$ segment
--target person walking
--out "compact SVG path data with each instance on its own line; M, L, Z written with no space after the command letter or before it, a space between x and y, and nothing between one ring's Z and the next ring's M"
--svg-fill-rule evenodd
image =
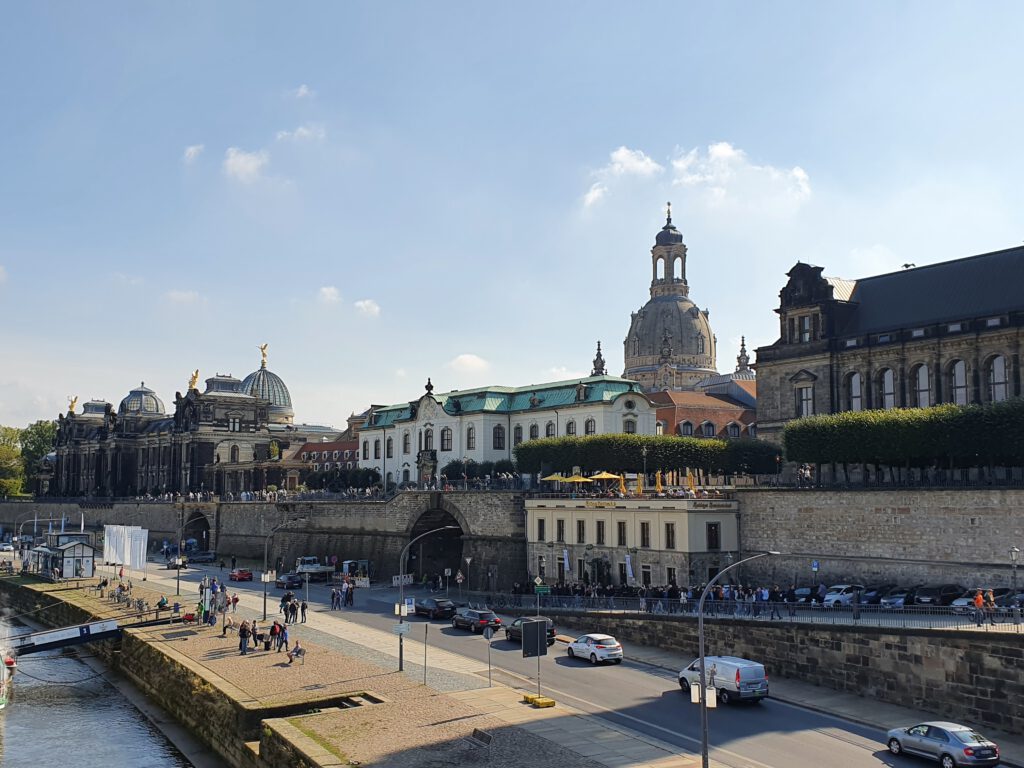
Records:
M301 613L301 623L306 623L307 619L307 611L308 607L307 602L303 600L300 607Z
M232 613L237 613L237 605L239 601L239 597L238 597L237 593L233 593L230 601L231 603L231 609Z
M782 593L780 587L776 583L769 593L770 613L769 620L776 619L782 620L782 616L780 610L779 605L782 601Z
M281 626L280 632L278 636L278 643L277 652L281 652L282 646L287 652L289 649L289 636L288 625L286 624Z
M346 596L346 603L348 607L354 607L354 599L355 585L350 583Z

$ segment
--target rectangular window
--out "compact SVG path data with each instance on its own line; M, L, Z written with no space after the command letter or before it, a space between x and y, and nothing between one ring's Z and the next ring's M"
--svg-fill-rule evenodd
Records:
M621 585L625 585L628 583L626 566L627 565L623 562L618 563L619 583Z
M805 386L796 388L796 413L798 418L810 416L814 414L814 409L813 386Z
M546 541L546 520L543 518L537 518L537 541L542 542Z
M623 422L623 432L626 434L635 434L637 426L636 421L628 419Z
M880 343L887 343L891 341L891 334L881 334L877 336L877 341Z
M676 568L672 567L667 567L666 572L667 583L671 585L677 585L677 573Z
M803 316L799 318L800 332L800 343L806 343L811 341L811 320L810 316Z
M789 343L795 343L797 340L796 333L796 329L795 318L788 318L788 339Z
M556 541L563 543L565 542L565 519L557 519L556 522Z
M986 321L986 327L997 327L1001 325L1001 317L995 317L993 318L988 318Z
M668 522L670 523L665 523L665 549L673 550L676 548L675 523Z
M649 522L644 521L640 523L640 546L643 548L651 548L650 526Z
M577 560L577 580L581 582L585 581L586 572L586 568L585 559L581 558Z
M706 525L706 548L710 551L717 551L721 549L721 538L720 523L716 522L708 522Z
M912 329L911 334L912 338L921 338L925 336L925 329Z
M845 342L845 347L849 348L856 347L858 343L858 339L846 339Z
M605 521L599 519L596 523L596 544L600 546L605 545Z
M620 520L617 524L617 545L621 547L627 546L626 526L626 522Z
M962 323L956 322L958 323L950 323L947 327L947 331L951 333L958 332L962 331Z
M576 544L586 544L585 537L586 524L584 520L578 520L576 523Z
M646 564L641 566L641 576L642 582L644 586L650 586L652 583L652 570L651 566Z

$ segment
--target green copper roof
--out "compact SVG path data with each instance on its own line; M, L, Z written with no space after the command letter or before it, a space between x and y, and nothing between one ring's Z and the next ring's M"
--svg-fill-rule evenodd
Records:
M644 397L636 382L626 379L608 376L594 376L585 378L518 387L491 386L475 389L431 394L447 414L452 415L480 413L527 413L531 411L608 402L627 392ZM366 428L390 426L399 422L412 420L415 402L393 405L376 409L371 422ZM586 387L584 400L579 400L577 390L581 384Z

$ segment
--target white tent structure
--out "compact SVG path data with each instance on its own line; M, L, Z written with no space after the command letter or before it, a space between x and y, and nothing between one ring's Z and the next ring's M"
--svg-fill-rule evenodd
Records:
M148 530L137 526L105 525L104 530L104 562L123 565L130 573L132 570L145 572L148 546Z

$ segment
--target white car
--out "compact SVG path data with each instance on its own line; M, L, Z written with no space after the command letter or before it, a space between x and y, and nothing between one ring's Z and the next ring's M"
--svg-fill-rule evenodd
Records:
M840 584L830 587L823 599L823 606L847 606L851 604L855 593L864 591L864 586L855 584Z
M0 543L0 552L13 552L14 550L13 544L9 543Z
M623 651L621 644L612 636L601 634L586 634L569 643L567 649L567 653L570 658L581 658L589 660L593 664L604 662L622 663Z

